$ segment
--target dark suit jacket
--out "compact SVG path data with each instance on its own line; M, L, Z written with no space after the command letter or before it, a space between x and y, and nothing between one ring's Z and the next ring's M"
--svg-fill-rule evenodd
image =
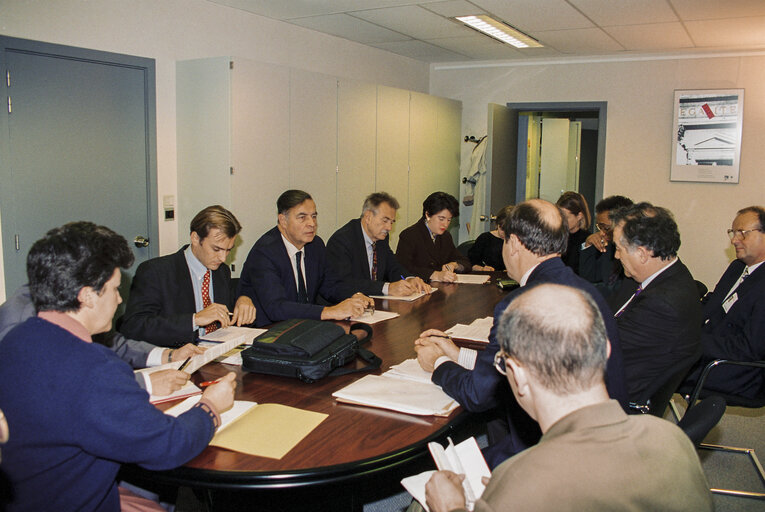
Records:
M506 409L512 433L518 423L531 421L512 397L506 378L499 374L493 366L493 359L500 347L496 337L497 326L499 318L511 301L530 286L542 283L553 283L566 285L587 291L597 303L603 317L611 345L611 352L607 366L606 384L611 397L618 400L626 409L627 399L623 375L622 352L616 325L611 311L604 300L591 284L577 276L570 267L565 266L562 260L556 257L545 261L538 265L530 275L526 287L516 289L508 294L494 309L494 323L491 329L487 348L479 353L473 370L467 370L453 362L444 362L433 373L432 380L470 412L480 412L502 404ZM535 440L525 439L507 443L498 453L493 454L494 458L490 465L495 465L524 447L519 444L531 445ZM536 431L536 441L541 433Z
M192 315L197 311L194 296L190 273L184 254L185 246L176 253L146 261L137 268L132 284L125 312L119 330L129 338L145 340L156 345L174 347L195 341L198 331L192 328ZM237 296L232 289L230 270L226 264L222 264L219 268L212 272L212 280L214 303L226 305L232 312Z
M388 244L388 238L376 242L377 258L377 281L372 280L367 254L366 243L362 231L360 219L353 219L334 233L330 238L327 245L328 262L335 274L341 280L347 295L351 295L356 292L360 292L366 295L381 295L385 283L395 282L411 275L396 259Z
M684 264L679 260L658 276L638 295L628 305L616 320L623 352L626 384L629 398L634 401L645 401L675 372L694 363L700 356L700 334L702 309L697 288L690 272Z
M745 263L735 259L729 266L712 292L708 293L704 300L703 312L704 322L701 333L702 357L701 365L719 358L747 361L765 360L765 264L761 265L736 288L737 299L726 315L722 304L731 288L744 271ZM765 373L762 369L727 366L721 366L712 371L706 381L705 389L752 398L762 397L765 393ZM698 376L699 370L691 379L694 384Z
M240 293L251 298L257 309L256 325L259 327L287 319L298 318L320 319L324 306L316 303L320 296L329 301L338 302L348 297L340 282L326 264L326 249L321 238L317 235L313 241L305 245L304 254L306 289L308 297L308 304L298 303L295 273L278 227L274 227L263 235L253 246L243 266L240 281Z
M423 216L418 222L402 231L399 237L396 253L396 259L411 273L426 281L430 280L430 275L435 271L440 271L444 264L454 261L459 263L465 268L465 272L469 272L471 268L470 261L457 250L448 231L441 235L436 236L435 242L432 241Z

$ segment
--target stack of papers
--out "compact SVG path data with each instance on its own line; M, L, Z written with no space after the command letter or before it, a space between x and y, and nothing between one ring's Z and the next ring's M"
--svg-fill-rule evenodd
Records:
M456 324L444 332L453 338L463 340L467 340L485 343L489 343L489 337L491 328L493 324L493 317L489 316L488 317L476 319L470 325L460 324Z
M490 275L470 274L457 274L457 278L455 283L464 284L484 284L490 281Z
M201 337L199 345L209 349L221 343L229 342L238 339L242 339L241 343L221 355L226 357L219 358L217 362L238 366L242 366L243 363L241 353L248 345L252 345L254 339L261 334L266 332L268 329L260 329L234 326L230 326L223 329L216 330Z
M189 380L184 386L169 395L159 396L154 394L150 395L150 403L157 404L189 397L201 394L202 390Z
M333 397L341 402L387 409L414 415L424 415L447 416L460 405L440 389L441 388L430 381L429 373L424 371L428 376L427 381L421 377L411 378L419 372L413 371L413 363L403 364L395 370L390 370L380 376L368 375L333 393ZM401 373L409 374L402 377Z

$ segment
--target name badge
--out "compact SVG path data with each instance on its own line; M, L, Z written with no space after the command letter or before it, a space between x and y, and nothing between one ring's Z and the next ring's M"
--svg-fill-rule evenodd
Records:
M730 308L736 303L737 299L737 293L734 292L734 293L723 302L722 306L726 314L727 314Z

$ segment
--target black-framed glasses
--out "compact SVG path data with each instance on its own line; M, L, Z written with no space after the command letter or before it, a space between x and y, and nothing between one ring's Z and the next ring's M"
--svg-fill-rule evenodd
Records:
M501 348L495 355L493 364L496 370L501 374L505 376L507 375L507 371L505 365L505 359L506 355Z
M746 238L747 234L753 231L763 232L762 228L754 228L747 230L741 230L727 229L727 233L731 241L738 237L742 239L742 240Z

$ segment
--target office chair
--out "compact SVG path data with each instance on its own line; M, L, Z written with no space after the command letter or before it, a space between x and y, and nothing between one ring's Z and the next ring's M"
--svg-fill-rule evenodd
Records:
M475 240L469 240L458 244L457 249L460 253L460 254L466 258L468 257L468 252L473 246L475 244Z
M698 358L694 358L690 363L685 363L674 373L670 374L665 381L653 389L648 389L645 394L650 398L629 402L630 412L634 414L636 413L649 414L659 417L663 417L673 395L683 381L690 369L696 362Z
M697 404L697 400L714 394L720 396L729 405L751 408L759 408L765 406L765 396L753 399L711 391L706 392L703 388L707 378L711 371L718 367L727 365L753 367L765 370L765 361L736 361L717 359L707 364L702 372L692 394L687 398L688 406L684 418L702 403ZM759 475L761 480L765 485L765 472L753 448L745 448L699 443L700 448L748 455ZM716 494L765 499L765 493L751 491L714 488L710 490Z

